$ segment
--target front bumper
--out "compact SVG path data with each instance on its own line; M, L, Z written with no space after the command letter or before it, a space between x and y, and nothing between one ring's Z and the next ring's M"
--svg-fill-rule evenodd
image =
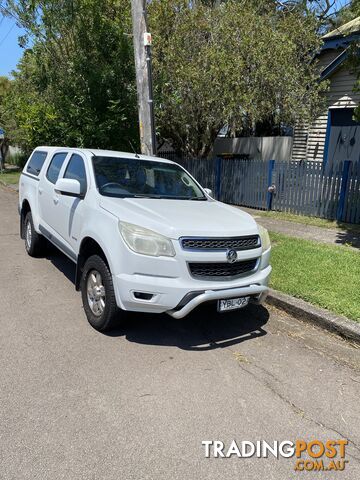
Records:
M140 267L124 273L112 276L115 289L117 303L120 308L131 311L154 313L167 313L175 318L182 318L202 303L219 299L243 296L251 296L252 300L261 303L266 297L271 269L269 263L270 249L262 254L258 269L254 272L236 279L227 281L221 280L217 281L201 280L195 279L190 276L184 262L179 262L174 259L164 259L160 263L158 259L142 258ZM141 298L137 296L139 292L144 295L148 294L149 298ZM148 269L145 263L148 262Z

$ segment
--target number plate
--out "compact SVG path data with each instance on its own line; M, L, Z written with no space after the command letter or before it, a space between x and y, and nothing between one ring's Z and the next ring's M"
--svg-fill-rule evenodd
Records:
M221 312L233 310L242 308L248 305L250 297L248 296L246 297L241 297L229 299L224 299L218 300L218 311Z

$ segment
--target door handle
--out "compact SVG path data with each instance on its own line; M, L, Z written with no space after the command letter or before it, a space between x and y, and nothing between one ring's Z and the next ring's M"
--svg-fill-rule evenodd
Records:
M57 195L53 197L54 204L57 205L59 201L59 197Z
M39 191L38 189L40 196L43 192L43 188L39 187Z

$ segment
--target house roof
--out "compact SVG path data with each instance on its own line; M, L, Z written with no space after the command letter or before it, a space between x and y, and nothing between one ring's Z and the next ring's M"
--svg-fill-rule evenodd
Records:
M320 79L323 80L328 78L341 68L342 65L347 58L349 53L349 48L352 42L360 40L360 17L358 17L328 33L322 37L323 44L317 56L319 57L324 51L332 50L337 52L336 56L332 59L328 65L324 66L320 74Z
M360 32L360 16L343 25L326 34L321 38L325 41L329 39L348 36L355 33Z
M321 71L320 78L321 80L325 80L337 71L348 57L348 51L349 47L348 47L344 50L332 61Z

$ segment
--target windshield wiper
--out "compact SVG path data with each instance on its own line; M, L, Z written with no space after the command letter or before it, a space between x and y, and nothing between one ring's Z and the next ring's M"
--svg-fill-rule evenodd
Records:
M143 198L152 199L152 198L156 199L163 198L159 195L143 194L135 194L133 195L132 196L132 197L137 198Z
M186 196L180 196L176 197L169 197L169 198L185 200L196 201L201 201L206 200L206 197L198 197L194 196L190 197Z
M206 197L196 197L180 196L162 195L156 198L178 200L206 200Z
M127 197L129 198L136 198L157 199L161 199L182 200L190 200L201 201L206 200L206 197L196 197L178 196L154 194L155 195L149 194L132 194Z

